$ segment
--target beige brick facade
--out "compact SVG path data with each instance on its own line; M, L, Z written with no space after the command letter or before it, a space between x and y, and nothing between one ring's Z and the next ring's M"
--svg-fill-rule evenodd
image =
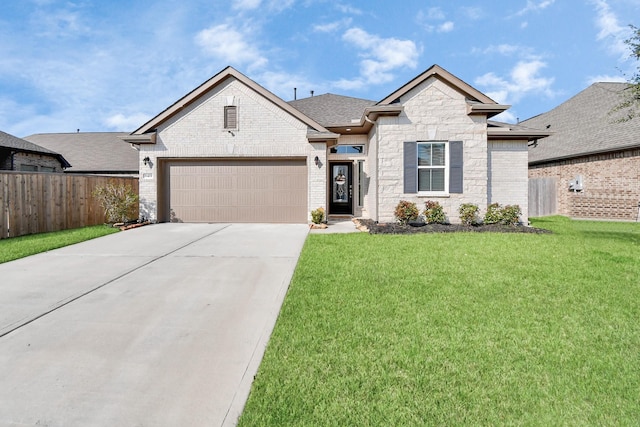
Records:
M640 149L633 149L601 154L582 156L571 159L530 166L529 171L529 178L555 178L557 187L557 204L558 214L576 218L619 220L638 221L640 194ZM569 182L579 175L583 176L583 190L579 192L569 190Z
M46 172L52 172L59 173L63 172L60 162L55 157L37 154L36 153L16 152L13 157L7 156L3 164L0 164L0 169L3 170L27 171Z

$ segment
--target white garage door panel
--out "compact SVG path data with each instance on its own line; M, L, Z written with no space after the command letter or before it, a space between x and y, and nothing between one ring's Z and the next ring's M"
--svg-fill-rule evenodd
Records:
M172 219L186 222L260 222L283 223L307 223L307 170L305 160L279 160L259 159L250 160L173 161L168 164L167 171L169 175L169 207Z

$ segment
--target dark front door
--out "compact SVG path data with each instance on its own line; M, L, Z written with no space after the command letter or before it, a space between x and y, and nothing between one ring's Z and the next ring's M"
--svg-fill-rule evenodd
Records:
M348 162L337 162L330 164L331 180L330 200L329 209L329 214L342 214L353 215L353 202L352 198L353 192L352 163Z

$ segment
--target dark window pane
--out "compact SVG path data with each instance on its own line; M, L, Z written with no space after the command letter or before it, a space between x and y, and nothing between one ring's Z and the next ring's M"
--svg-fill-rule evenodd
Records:
M421 166L431 166L431 145L429 144L419 144L418 147L418 165Z
M431 191L445 191L445 169L431 169Z
M429 169L419 169L418 172L418 191L431 191L431 170Z
M435 166L444 166L445 164L445 145L443 144L432 144L432 165Z

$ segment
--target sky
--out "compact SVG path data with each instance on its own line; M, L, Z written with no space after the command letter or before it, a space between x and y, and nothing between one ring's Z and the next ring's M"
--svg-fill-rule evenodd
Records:
M632 34L629 25L640 26L640 0L366 0L108 0L3 0L0 10L0 130L21 137L37 133L88 131L133 131L229 64L286 101L293 99L295 86L298 98L330 93L379 101L436 63L498 102L513 106L495 119L512 123L550 110L597 81L628 81L638 67L624 41Z

